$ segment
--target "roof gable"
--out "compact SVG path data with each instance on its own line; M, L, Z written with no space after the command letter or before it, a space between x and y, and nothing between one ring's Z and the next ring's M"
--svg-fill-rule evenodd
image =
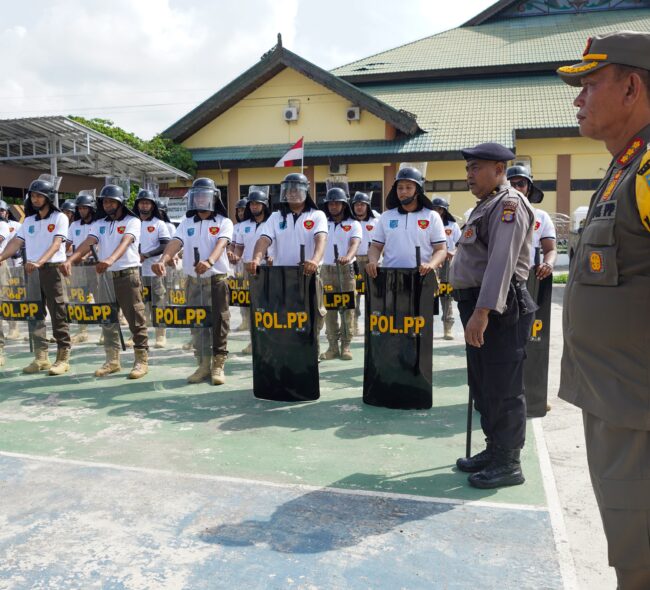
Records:
M385 121L406 135L412 135L421 131L413 114L396 110L366 93L349 83L303 59L285 48L279 43L256 64L163 132L163 135L179 142L186 139L286 68L291 68L308 78L347 99L353 104L362 108Z

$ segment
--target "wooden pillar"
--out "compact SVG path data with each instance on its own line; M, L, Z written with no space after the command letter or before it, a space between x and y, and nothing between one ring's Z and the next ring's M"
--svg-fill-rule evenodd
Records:
M238 169L231 169L228 173L228 199L227 208L229 216L234 222L235 219L236 203L239 199L239 186Z
M567 154L562 154L557 156L557 195L556 212L570 215L571 201L571 155Z
M384 166L383 193L382 208L381 207L382 212L386 209L385 205L385 201L388 194L394 182L397 172L398 167L397 163L391 163L391 164Z

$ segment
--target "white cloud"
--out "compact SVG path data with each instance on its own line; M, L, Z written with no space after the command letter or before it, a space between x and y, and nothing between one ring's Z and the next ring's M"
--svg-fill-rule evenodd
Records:
M165 128L254 64L275 44L278 31L282 33L284 46L324 68L331 68L459 24L492 3L488 0L467 0L472 9L461 15L447 12L440 1L404 0L397 6L389 0L331 0L325 4L301 0L253 0L234 2L223 0L32 0L3 7L3 29L0 39L0 69L3 73L3 87L0 91L0 117L44 116L50 114L71 114L109 118L126 129L146 138Z

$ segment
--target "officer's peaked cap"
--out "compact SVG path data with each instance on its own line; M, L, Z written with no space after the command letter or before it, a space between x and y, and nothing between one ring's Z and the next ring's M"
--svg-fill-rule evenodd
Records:
M515 155L511 150L500 144L493 142L478 144L478 145L472 148L468 148L461 150L462 156L466 161L473 160L484 160L502 162L504 162L515 159Z

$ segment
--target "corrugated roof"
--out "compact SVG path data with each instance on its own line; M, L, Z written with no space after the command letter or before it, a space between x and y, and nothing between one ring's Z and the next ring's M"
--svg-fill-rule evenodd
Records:
M460 149L487 141L496 141L514 149L516 135L529 137L542 136L552 129L556 135L577 135L576 110L572 104L578 90L563 83L556 75L542 76L522 76L516 78L376 85L364 88L368 93L397 109L404 109L417 114L419 125L427 131L416 136L387 141L326 142L305 143L305 157L307 165L340 160L348 162L361 161L369 157L383 157L387 162L409 157L460 158ZM243 166L273 165L291 145L278 144L196 149L190 151L200 167L231 163Z
M372 76L424 72L434 75L449 75L454 71L460 75L464 69L490 68L514 65L549 64L572 62L581 55L588 37L623 29L645 31L650 31L650 8L552 16L531 17L491 22L477 26L465 26L448 31L392 49L334 69L332 73L356 83Z

